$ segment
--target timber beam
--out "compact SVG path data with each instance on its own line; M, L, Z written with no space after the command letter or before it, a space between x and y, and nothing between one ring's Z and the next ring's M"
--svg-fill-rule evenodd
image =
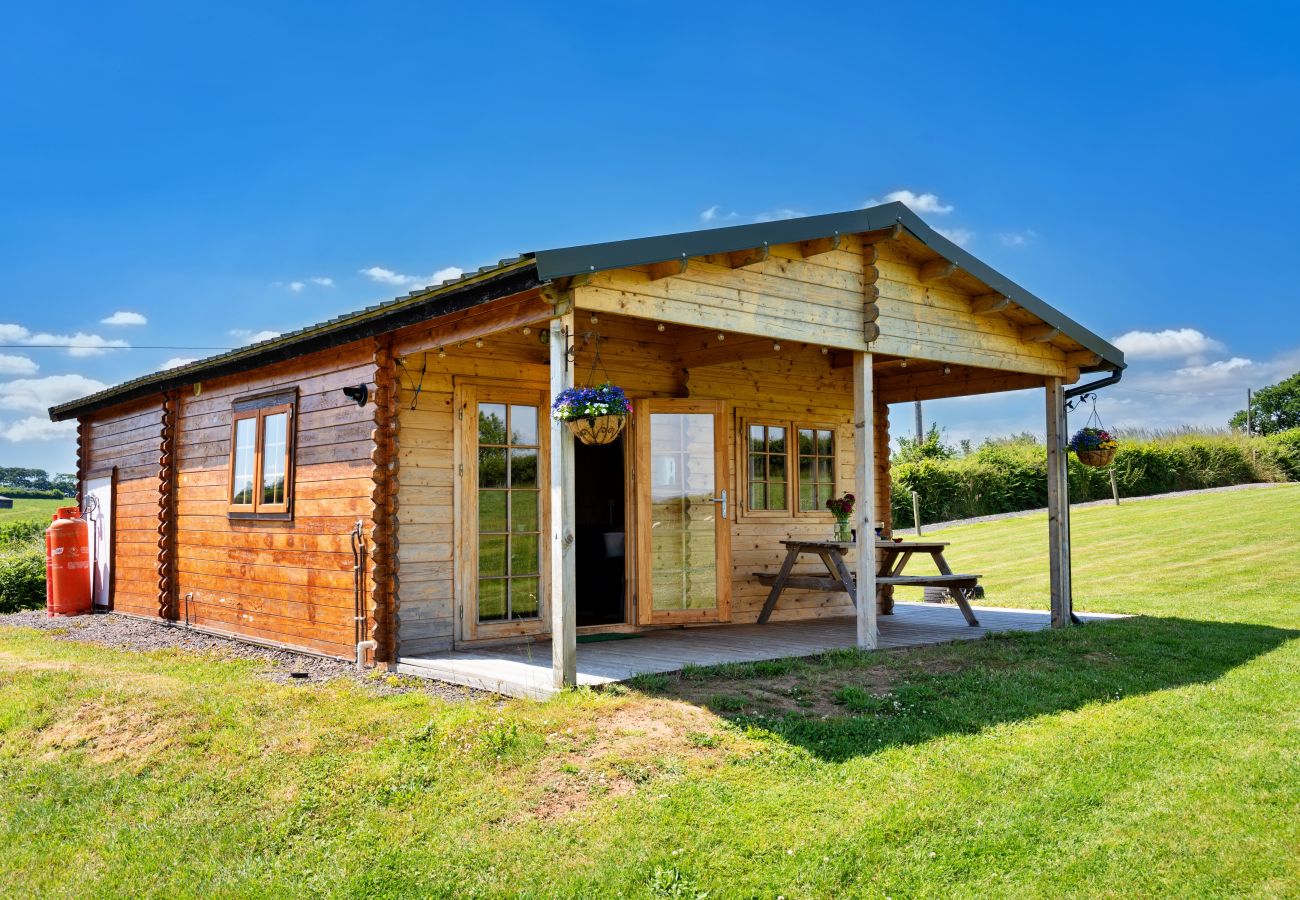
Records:
M1023 326L1020 330L1020 335L1023 341L1042 343L1050 342L1060 335L1060 329L1046 324Z
M987 293L976 296L971 299L971 312L976 315L988 315L1004 311L1010 304L1010 299L1004 295L997 293Z
M652 264L648 268L649 280L654 281L673 276L682 274L686 272L690 261L683 253L680 259L670 260Z
M678 360L682 368L687 370L695 368L739 362L751 359L769 357L773 356L785 349L805 348L813 345L791 343L784 345L779 341L769 338L720 342L708 341L681 352Z
M766 242L760 247L731 252L723 257L730 268L742 268L760 263L767 260L770 256L770 245Z
M837 231L832 237L803 241L798 245L801 255L806 258L831 252L842 247L843 236Z
M1100 355L1091 351L1085 350L1069 352L1066 355L1066 362L1071 366L1083 368L1101 364L1102 359Z
M954 274L958 268L956 263L942 258L938 258L924 263L919 267L918 278L923 284L948 278Z
M892 374L881 378L876 391L888 403L894 403L975 395L1040 387L1044 384L1044 376L1027 373L1013 373L982 369L951 370L946 376L941 369L909 375Z

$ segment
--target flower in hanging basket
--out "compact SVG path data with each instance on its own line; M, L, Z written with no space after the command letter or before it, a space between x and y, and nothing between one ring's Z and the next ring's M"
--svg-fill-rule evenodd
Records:
M596 387L568 388L556 395L552 408L552 415L557 421L570 422L581 420L593 420L603 416L625 417L631 414L632 407L623 390L609 383L605 383Z
M1077 454L1082 452L1097 451L1115 451L1118 447L1118 443L1108 431L1099 428L1085 427L1076 432L1069 442L1069 448Z
M831 498L827 500L826 505L827 509L832 512L836 519L840 521L847 521L851 516L854 508L855 500L854 494L846 492L842 498Z

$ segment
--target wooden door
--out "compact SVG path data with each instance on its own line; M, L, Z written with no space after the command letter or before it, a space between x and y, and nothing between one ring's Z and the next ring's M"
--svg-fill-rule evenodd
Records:
M729 476L723 401L652 399L636 403L636 514L638 622L642 624L682 624L728 620L730 613L730 519L734 515L732 499L727 495Z

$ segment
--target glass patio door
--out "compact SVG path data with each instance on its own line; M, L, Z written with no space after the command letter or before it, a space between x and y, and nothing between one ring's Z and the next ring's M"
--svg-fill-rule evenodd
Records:
M652 399L638 402L636 411L638 539L638 621L644 624L726 621L730 613L730 523L735 507L727 492L729 483L722 401L672 400Z

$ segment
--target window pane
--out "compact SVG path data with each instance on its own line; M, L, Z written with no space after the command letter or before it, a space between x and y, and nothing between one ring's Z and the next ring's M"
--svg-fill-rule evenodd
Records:
M750 438L750 448L752 452L763 452L766 443L764 433L764 427L759 425L751 425L749 430Z
M766 456L760 453L750 454L750 475L751 479L760 481L765 479L766 475Z
M480 579L478 583L478 617L480 622L505 620L507 614L506 609L506 599L507 579Z
M516 488L523 487L534 488L538 486L537 474L538 454L537 449L511 449L510 454L510 485Z
M511 405L510 413L511 444L534 446L538 445L537 407L522 405Z
M801 455L799 459L799 478L801 482L806 483L813 480L813 460L805 456Z
M529 575L538 574L540 570L539 559L539 539L537 534L512 534L510 540L511 555L510 560L510 575Z
M802 455L812 454L815 444L812 430L803 429L798 430L798 452Z
M539 505L540 492L532 490L515 490L510 492L510 523L512 532L538 532L540 528Z
M233 504L249 505L253 503L253 487L255 458L254 447L256 428L256 419L246 418L236 421L234 436L234 459L231 500Z
M786 479L786 458L782 455L773 455L768 457L768 463L769 469L768 476L768 480L776 482L784 482Z
M510 582L510 594L511 618L525 618L538 616L539 610L539 578L512 578Z
M768 427L768 449L770 453L781 454L785 454L785 429L778 427Z
M479 452L479 488L506 488L506 452L504 448L480 447Z
M833 432L819 430L817 433L817 451L819 455L824 455L828 456L833 454Z
M821 483L829 483L833 482L832 459L828 457L819 457L817 460L817 480Z
M799 509L802 511L816 510L818 508L813 484L808 481L804 480L799 483Z
M286 503L287 451L287 427L288 417L286 413L277 413L263 417L263 447L262 504L282 504Z
M506 525L506 505L507 491L479 491L479 527L480 533L503 533L507 530Z
M786 509L786 485L783 483L773 483L768 486L768 494L769 508L774 509Z
M484 577L502 577L507 574L506 563L506 545L507 539L505 535L479 535L479 576Z
M750 498L749 505L751 510L762 510L767 508L766 503L766 496L765 485L761 483L751 483L750 488Z
M479 444L487 444L504 445L506 441L506 406L502 404L479 404Z

